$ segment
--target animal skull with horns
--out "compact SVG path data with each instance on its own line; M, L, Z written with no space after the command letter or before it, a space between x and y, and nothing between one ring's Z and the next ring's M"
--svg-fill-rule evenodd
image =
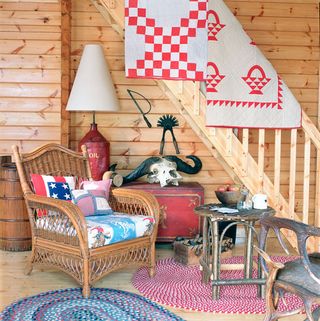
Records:
M193 155L185 156L190 159L194 162L194 166L190 165L176 156L151 157L142 162L136 169L123 178L123 183L131 182L147 174L147 179L149 183L160 183L161 187L171 184L177 186L182 177L178 172L179 171L189 174L195 174L199 172L202 168L202 164L201 160L197 157ZM116 164L111 166L111 170L115 170Z
M148 176L147 174L147 179L149 183L158 183L160 182L161 187L165 186L169 184L175 185L177 186L179 185L179 181L182 180L182 176L177 172L177 167L176 163L167 160L167 159L163 158L161 159L155 163L150 166Z

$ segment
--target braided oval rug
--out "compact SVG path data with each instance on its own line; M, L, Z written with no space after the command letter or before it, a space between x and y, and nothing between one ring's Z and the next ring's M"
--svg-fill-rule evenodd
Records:
M153 321L157 320L170 321L182 321L184 320L159 305L139 295L123 291L111 289L95 288L91 290L91 295L89 299L84 299L79 288L46 292L35 296L25 298L14 303L4 309L0 316L0 321L100 321Z
M146 268L140 268L133 277L132 282L135 288L139 290L146 297L158 303L177 308L194 311L237 314L261 314L265 313L265 300L257 297L257 285L251 285L224 286L220 287L220 300L211 300L211 285L201 283L201 272L199 266L186 266L179 263L175 262L173 258L167 258L157 261L156 274L155 278L150 278ZM221 278L236 279L243 278L243 270L223 270L221 273ZM285 295L285 300L289 308L292 309L302 306L302 301L298 297L291 295ZM243 263L243 256L238 256L222 260L222 263L229 264L238 264ZM286 257L273 257L274 261L283 262L289 259ZM283 303L280 301L279 309L283 308ZM254 277L256 277L256 271L254 271Z

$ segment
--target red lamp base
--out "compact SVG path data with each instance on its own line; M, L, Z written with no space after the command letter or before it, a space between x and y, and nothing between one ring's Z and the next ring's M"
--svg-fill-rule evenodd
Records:
M104 173L109 169L110 161L110 144L102 135L98 130L96 123L92 123L89 132L83 137L79 143L79 152L82 145L86 145L89 156L89 161L91 169L92 177L95 180L101 180Z

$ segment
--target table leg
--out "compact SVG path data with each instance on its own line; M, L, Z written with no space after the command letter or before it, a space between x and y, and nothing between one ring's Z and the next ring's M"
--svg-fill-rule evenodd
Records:
M211 276L212 280L219 280L220 274L219 276L219 271L218 269L220 264L219 251L219 242L218 225L218 221L211 221L212 240L211 244L212 252L212 274ZM219 286L215 285L216 286L212 286L212 298L215 300L219 299Z
M260 260L260 256L258 253L258 265L257 278L259 279L266 278L266 276L264 272L263 273ZM258 291L257 296L263 299L265 299L265 284L261 284L259 285L258 286Z
M261 257L259 253L258 256L258 269L257 274L258 272L257 278L260 279L267 279L267 276L265 272L263 271L261 263ZM257 296L263 299L265 299L266 282L262 284L258 285L258 291Z
M209 243L210 243L208 239L210 237L208 236L209 232L208 225L209 225L208 221L209 219L205 217L203 221L203 249L202 258L200 261L200 265L202 260L203 261L202 272L202 282L204 283L208 283L210 278L210 273L208 273L208 271L207 267L210 266L210 247Z
M245 267L245 278L248 279L252 279L253 271L253 230L254 222L250 221L246 229L246 233L247 235L246 239L247 241L245 253L245 263L244 261Z

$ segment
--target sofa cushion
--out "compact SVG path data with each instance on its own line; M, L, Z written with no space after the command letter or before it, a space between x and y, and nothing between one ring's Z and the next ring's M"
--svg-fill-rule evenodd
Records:
M114 214L101 216L87 216L86 220L88 227L88 238L89 248L93 248L132 239L143 236L150 235L152 232L154 224L154 218L150 216L136 215L131 215L115 212Z

